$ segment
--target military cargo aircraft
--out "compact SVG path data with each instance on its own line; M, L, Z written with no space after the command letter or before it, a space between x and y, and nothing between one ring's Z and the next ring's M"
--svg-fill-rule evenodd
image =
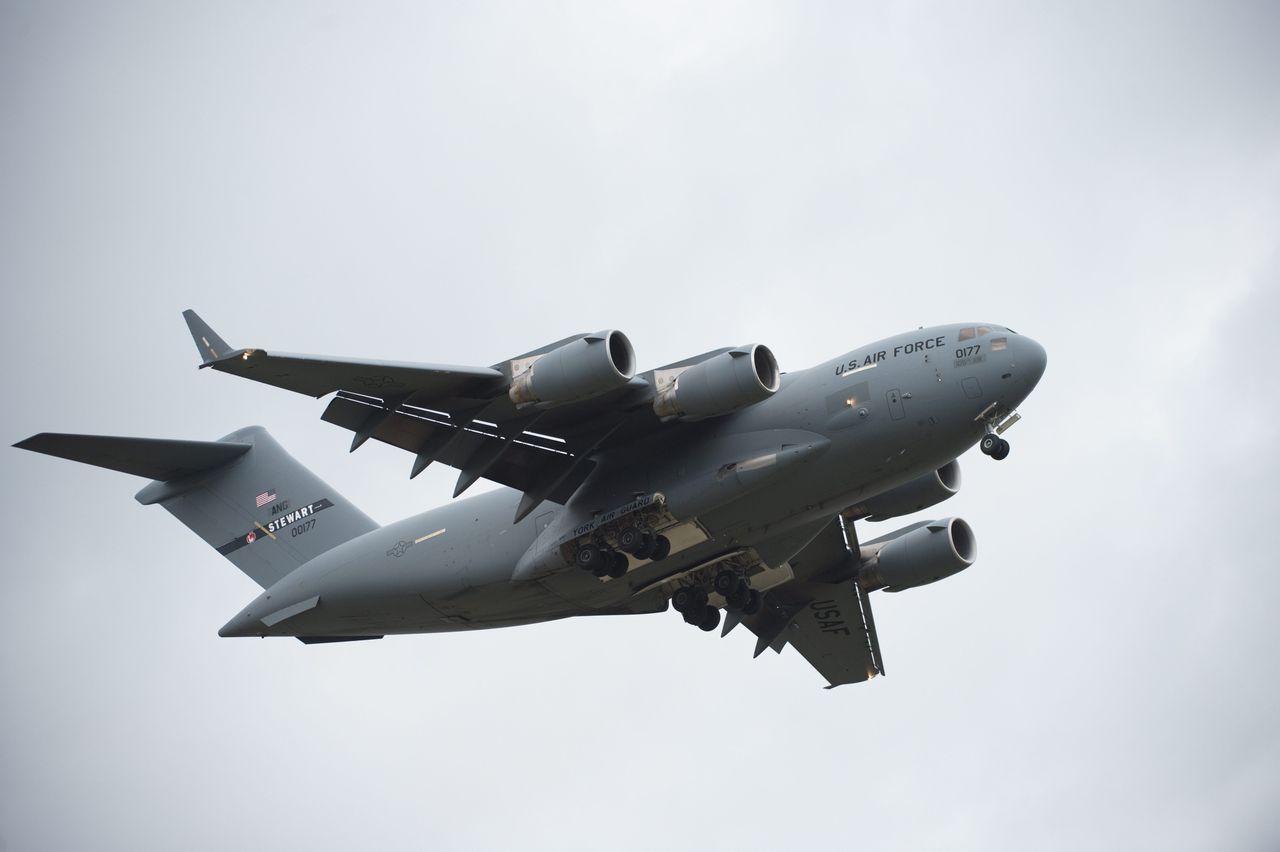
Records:
M868 593L916 588L964 570L976 560L975 533L961 518L925 521L861 543L855 526L917 512L955 495L961 482L956 458L975 444L996 461L1010 453L1005 434L1046 367L1046 352L1036 341L994 324L967 323L919 329L860 347L809 369L783 374L769 348L758 344L720 349L639 374L631 341L617 329L574 336L487 367L350 360L231 347L191 310L184 313L202 360L201 366L318 398L332 395L321 418L354 433L351 451L373 438L412 453L411 478L435 461L459 469L455 499L482 477L505 486L381 527L293 458L262 427L245 427L214 442L42 433L16 444L22 448L150 478L135 499L163 506L264 590L218 632L220 636L287 636L318 643L521 625L578 615L659 613L673 607L687 623L707 632L743 625L757 636L755 653L793 645L832 686L867 680L885 671Z

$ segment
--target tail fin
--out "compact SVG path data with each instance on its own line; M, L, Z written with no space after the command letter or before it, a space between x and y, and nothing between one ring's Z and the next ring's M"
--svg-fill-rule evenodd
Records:
M193 310L187 309L183 314L202 359L202 364L206 365L236 351L229 345Z
M269 587L303 563L344 542L379 527L376 523L289 455L264 429L256 426L243 428L215 442L184 441L41 433L14 446L155 479L135 496L143 505L160 504L263 588Z

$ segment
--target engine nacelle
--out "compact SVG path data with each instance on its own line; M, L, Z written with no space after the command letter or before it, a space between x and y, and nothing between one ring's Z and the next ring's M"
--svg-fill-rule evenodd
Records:
M670 378L656 376L658 386L653 405L654 412L663 419L698 420L728 414L766 399L776 391L780 384L780 374L774 354L766 346L757 344L728 351L686 368Z
M607 330L579 338L543 354L512 362L512 380L509 392L510 399L518 407L537 405L547 408L591 398L622 387L635 375L635 354L629 339L621 331Z
M970 526L960 518L949 518L910 526L890 536L861 547L861 561L858 571L858 582L865 591L884 589L891 592L926 585L963 570L973 563L977 556L976 539Z
M936 470L903 484L854 506L847 510L855 517L877 522L912 513L935 505L949 498L958 492L961 482L959 465L955 459Z

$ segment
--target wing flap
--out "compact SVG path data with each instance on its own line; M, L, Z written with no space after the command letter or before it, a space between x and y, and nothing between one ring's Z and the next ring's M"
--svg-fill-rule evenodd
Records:
M592 463L575 464L578 460L549 437L522 432L512 438L504 438L497 430L473 421L465 425L455 424L447 415L408 407L389 410L373 400L356 398L348 394L340 394L332 399L321 417L325 421L356 432L367 428L368 437L415 454L414 474L420 471L424 461L437 461L460 470L474 472L477 459L486 459L483 477L525 492L540 493L552 482L554 486L545 498L562 504L573 493L594 467ZM497 453L495 441L508 443L495 458L489 461L490 454ZM377 418L370 428L370 417Z

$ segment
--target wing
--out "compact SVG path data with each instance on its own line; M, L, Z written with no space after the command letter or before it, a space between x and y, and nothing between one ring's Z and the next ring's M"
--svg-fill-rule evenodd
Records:
M844 684L862 682L884 672L876 630L868 596L852 579L828 583L817 579L790 582L767 592L760 613L739 618L758 637L755 653L757 657L767 647L779 653L789 643L829 682L829 688ZM836 517L791 562L798 575L819 578L839 573L852 558L843 526ZM723 631L727 634L737 622L727 620Z
M193 311L183 312L205 367L318 398L336 392L321 418L353 432L352 452L371 438L414 453L411 478L436 460L460 470L455 497L483 477L524 492L515 520L523 518L544 500L566 502L595 466L590 456L608 440L618 438L629 429L648 428L658 421L646 403L653 397L650 384L636 377L615 390L587 400L550 409L518 408L508 395L512 364L539 356L587 335L567 338L493 367L480 367L356 360L272 352L263 349L231 347Z

